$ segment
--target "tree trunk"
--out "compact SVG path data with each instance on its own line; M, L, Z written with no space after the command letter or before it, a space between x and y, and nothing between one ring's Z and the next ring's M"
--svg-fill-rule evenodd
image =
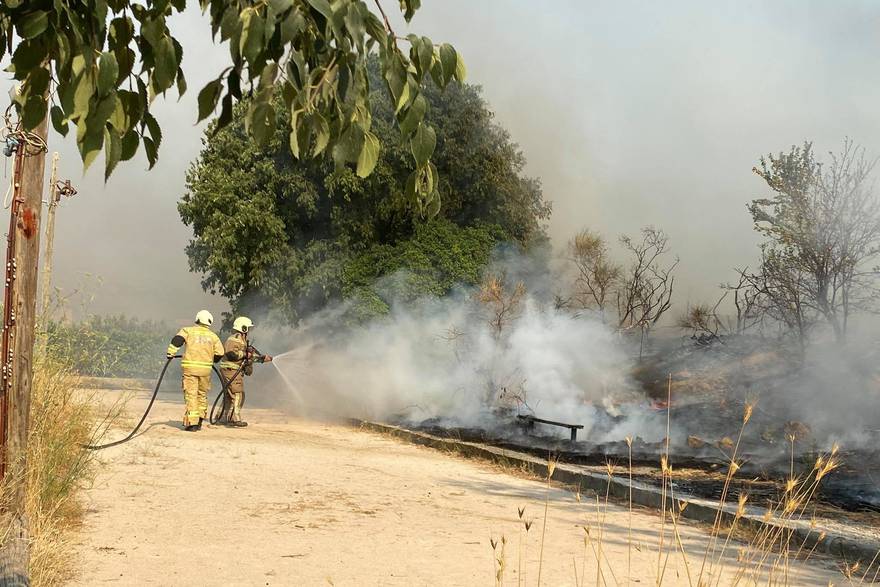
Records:
M0 587L28 585L29 541L29 529L26 508L27 487L26 482L27 448L33 368L40 228L45 162L45 151L21 145L16 156L23 158L20 176L14 199L12 218L14 225L10 227L10 243L14 244L13 279L7 286L10 291L6 298L10 304L4 334L9 336L10 356L5 357L8 379L3 390L2 413L4 440L2 465L4 486L8 491L8 501L0 519L0 528L9 529L0 551ZM32 133L45 141L47 134L47 119L45 118Z

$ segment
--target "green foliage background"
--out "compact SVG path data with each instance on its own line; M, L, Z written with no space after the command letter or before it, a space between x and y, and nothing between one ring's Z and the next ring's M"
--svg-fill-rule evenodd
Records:
M176 330L165 324L149 321L141 321L119 315L115 316L93 316L79 322L51 322L47 328L49 354L69 365L80 375L104 377L155 377L161 368L168 342Z
M538 181L523 175L524 157L507 132L496 123L477 86L451 85L442 92L429 82L423 92L428 104L426 119L437 132L437 147L432 160L439 172L439 194L442 204L438 215L426 221L407 195L406 183L411 174L410 150L396 125L393 104L383 92L371 97L373 115L372 128L384 146L374 171L367 179L322 160L297 160L291 153L287 135L279 129L263 148L248 139L244 126L246 103L236 110L232 123L216 133L213 126L207 131L203 150L187 175L187 191L178 206L182 221L193 229L193 238L187 248L191 270L203 274L203 288L228 298L235 313L257 314L271 312L291 324L337 300L353 300L358 307L354 314L366 317L387 311L389 298L374 286L379 279L397 273L403 275L389 290L400 300L448 293L455 284L475 284L496 243L511 242L524 247L544 238L542 223L551 213ZM275 100L277 116L287 117L282 101ZM370 70L372 77L380 75L374 62Z

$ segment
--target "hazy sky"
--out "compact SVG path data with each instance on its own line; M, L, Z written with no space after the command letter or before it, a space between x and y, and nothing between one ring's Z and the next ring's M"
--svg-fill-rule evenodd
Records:
M662 2L559 0L543 3L520 0L426 0L411 28L436 40L452 42L466 58L470 82L480 84L498 119L520 144L529 162L527 172L542 179L546 197L554 202L549 232L559 244L585 226L613 237L651 223L666 230L680 258L678 303L715 296L715 285L731 277L731 267L753 261L755 240L745 205L748 200L766 193L751 169L761 154L812 139L820 153L838 147L846 135L880 155L880 78L875 69L880 50L880 4L871 2L813 2L802 0L767 2ZM110 182L104 185L101 160L83 177L73 137L50 136L50 149L61 152L61 175L72 179L81 193L59 209L56 242L56 284L68 293L83 284L93 297L89 310L186 321L203 305L219 314L226 302L201 293L198 275L189 274L184 247L191 233L179 220L175 203L183 192L185 171L199 151L202 126L195 126L195 95L205 82L220 73L227 48L212 45L207 25L196 10L174 21L175 32L184 44L184 67L191 91L178 103L173 91L156 109L165 133L158 166L148 174L144 158L120 165ZM10 83L4 77L0 89L5 98Z

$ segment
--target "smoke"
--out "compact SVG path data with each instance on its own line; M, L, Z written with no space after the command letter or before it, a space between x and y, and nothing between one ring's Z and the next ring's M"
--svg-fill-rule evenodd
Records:
M295 331L274 331L266 343L275 348L293 348L275 358L274 364L283 382L278 386L296 412L316 416L337 416L410 423L437 422L445 426L492 428L511 420L514 414L531 414L547 419L584 425L584 432L597 439L618 440L629 434L654 442L665 435L662 419L649 417L644 395L630 375L635 365L630 344L590 312L574 313L554 307L550 293L560 277L543 262L504 249L487 275L506 275L501 283L504 318L499 322L500 305L479 298L477 289L461 289L446 298L423 299L415 303L391 302L391 313L358 326L345 326L351 307L345 303L319 313ZM516 283L524 283L524 292L517 296ZM400 274L388 278L388 282L400 282Z
M704 349L685 339L669 339L653 347L653 356L639 363L637 343L604 324L594 313L556 309L550 294L565 280L559 269L504 250L488 274L505 274L503 300L514 298L515 283L511 275L525 283L525 293L510 308L499 330L496 306L479 299L476 289L461 289L448 297L408 303L391 300L391 313L354 327L347 323L352 309L348 302L320 312L296 330L256 331L269 352L285 349L274 361L279 379L273 405L287 404L294 413L319 417L353 417L373 420L493 430L510 423L516 413L585 426L580 438L599 443L621 441L627 436L658 443L666 436L666 412L652 407L649 395L666 398L667 375L672 377L673 398L671 443L684 448L690 434L712 443L738 434L744 403L757 401L757 408L743 438L748 450L765 455L786 449L789 428L803 422L810 435L798 439L798 450L828 449L834 441L848 448L870 448L880 426L880 382L876 367L876 348L857 341L846 347L815 344L803 358L774 338L735 336ZM542 433L566 436L568 430L542 427ZM404 275L389 276L387 283L400 283Z

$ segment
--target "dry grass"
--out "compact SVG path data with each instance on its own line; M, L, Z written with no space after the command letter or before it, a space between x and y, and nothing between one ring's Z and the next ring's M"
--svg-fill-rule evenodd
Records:
M80 379L68 366L49 355L37 356L32 390L31 427L28 445L27 465L23 478L27 486L25 505L30 537L29 583L35 587L60 585L71 579L75 569L72 539L80 523L83 511L77 497L80 490L92 481L96 454L81 448L83 444L94 442L119 413L121 405L114 406L102 419L100 431L96 425L94 394L83 393L80 388ZM22 476L11 474L3 495L10 493L10 483L21 482Z
M669 557L681 557L688 584L692 587L720 587L723 581L730 586L747 585L792 586L795 566L807 563L826 534L820 533L795 541L791 523L804 520L822 480L840 465L837 447L818 457L811 471L798 477L795 473L793 463L781 499L768 504L764 519L767 523L757 532L743 533L738 526L746 511L748 496L744 494L737 496L737 509L728 523L722 515L720 506L727 503L731 482L740 468L737 452L743 433L751 417L754 404L747 404L742 419L742 429L730 453L727 473L724 477L718 513L710 530L703 555L696 561L690 561L679 531L679 522L688 502L677 500L672 490L674 473L667 447L661 458L662 504L656 540L657 564L653 577L631 577L632 548L641 549L633 543L631 535L632 495L632 466L630 460L628 474L620 477L629 480L629 529L627 541L627 577L615 577L614 566L603 554L604 524L608 506L608 490L615 477L615 466L609 462L606 467L608 478L604 503L597 494L595 504L596 532L592 532L589 524L585 525L584 547L582 561L572 560L575 586L583 586L590 580L588 569L592 568L596 586L642 583L663 584ZM858 562L845 564L841 568L842 577L848 584L861 584L875 580L880 573L879 552L865 568ZM543 505L544 513L538 567L538 585L541 585L541 570L545 562L543 546L549 509L553 506L549 496L550 478L557 463L552 457L548 459L547 496ZM667 521L671 522L672 536L667 541ZM738 557L732 557L732 541L736 543ZM575 500L581 502L580 490L575 490ZM520 576L527 571L519 562ZM522 519L524 507L519 510L519 524ZM790 438L793 454L795 438ZM553 563L567 564L566 560Z

